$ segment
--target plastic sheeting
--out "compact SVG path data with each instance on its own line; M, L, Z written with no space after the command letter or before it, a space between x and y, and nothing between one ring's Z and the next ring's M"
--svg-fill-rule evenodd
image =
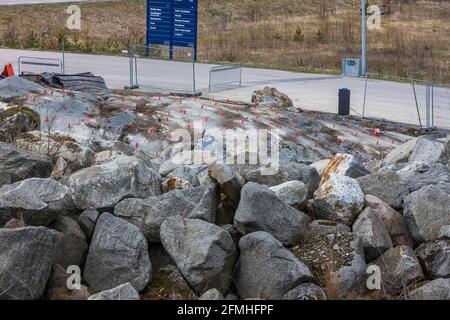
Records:
M89 72L90 73L70 74L63 74L45 73L41 74L23 73L21 76L32 81L40 83L44 85L60 89L75 91L81 91L83 92L101 96L105 96L109 95L109 91L107 87L103 78L99 76L96 76Z

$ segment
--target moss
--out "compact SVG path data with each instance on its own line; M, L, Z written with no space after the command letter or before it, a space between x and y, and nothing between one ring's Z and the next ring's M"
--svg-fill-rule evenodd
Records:
M151 283L147 288L142 295L142 300L193 300L197 298L191 289L182 277L178 270L173 267L167 267L158 271L154 276Z
M23 107L14 107L1 111L0 112L0 122L4 121L4 120L13 116L20 112L24 113L29 116L32 121L37 124L40 125L40 116L37 112L30 108L25 106L21 106Z

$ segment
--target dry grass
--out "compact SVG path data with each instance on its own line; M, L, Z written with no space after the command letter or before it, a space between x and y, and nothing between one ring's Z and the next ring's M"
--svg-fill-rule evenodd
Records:
M304 71L330 70L337 72L340 66L340 57L358 57L360 50L359 40L360 36L359 1L351 0L200 0L200 13L199 60L214 62L224 61ZM70 50L103 53L117 53L131 43L143 43L145 39L145 0L128 0L124 1L102 1L80 4L82 12L82 32L75 32L65 29L67 4L20 6L6 7L1 11L6 20L0 26L0 39L2 46L56 50L61 39L66 37ZM369 71L384 74L431 79L443 82L450 82L450 5L449 1L392 0L391 15L382 15L382 29L368 32L368 59ZM380 0L368 3L384 2Z

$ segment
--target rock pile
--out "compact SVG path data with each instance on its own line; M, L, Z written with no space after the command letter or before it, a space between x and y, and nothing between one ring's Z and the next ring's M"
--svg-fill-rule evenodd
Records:
M290 156L281 161L279 171L267 177L255 165L227 165L217 161L207 164L176 164L172 158L182 150L180 144L155 144L155 149L139 152L122 141L97 142L65 141L50 156L37 150L27 151L0 141L0 299L80 299L101 300L174 299L285 299L289 300L350 298L372 294L373 290L388 297L412 299L450 299L450 253L450 138L427 136L412 140L394 150L374 167L362 157L344 152L311 164ZM381 288L367 286L369 270L379 270ZM82 281L77 289L67 287L67 278L76 272Z

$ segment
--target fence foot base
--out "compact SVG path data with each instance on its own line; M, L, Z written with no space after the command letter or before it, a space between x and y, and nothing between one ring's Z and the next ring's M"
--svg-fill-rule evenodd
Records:
M430 127L424 127L423 126L422 131L427 132L431 132L435 130L437 130L437 126L432 126Z
M124 87L126 88L124 89L129 90L138 89L139 87L139 85L128 85Z
M190 92L192 93L184 92L171 92L170 95L173 96L190 97L199 97L203 95L202 91L197 91L195 92Z

